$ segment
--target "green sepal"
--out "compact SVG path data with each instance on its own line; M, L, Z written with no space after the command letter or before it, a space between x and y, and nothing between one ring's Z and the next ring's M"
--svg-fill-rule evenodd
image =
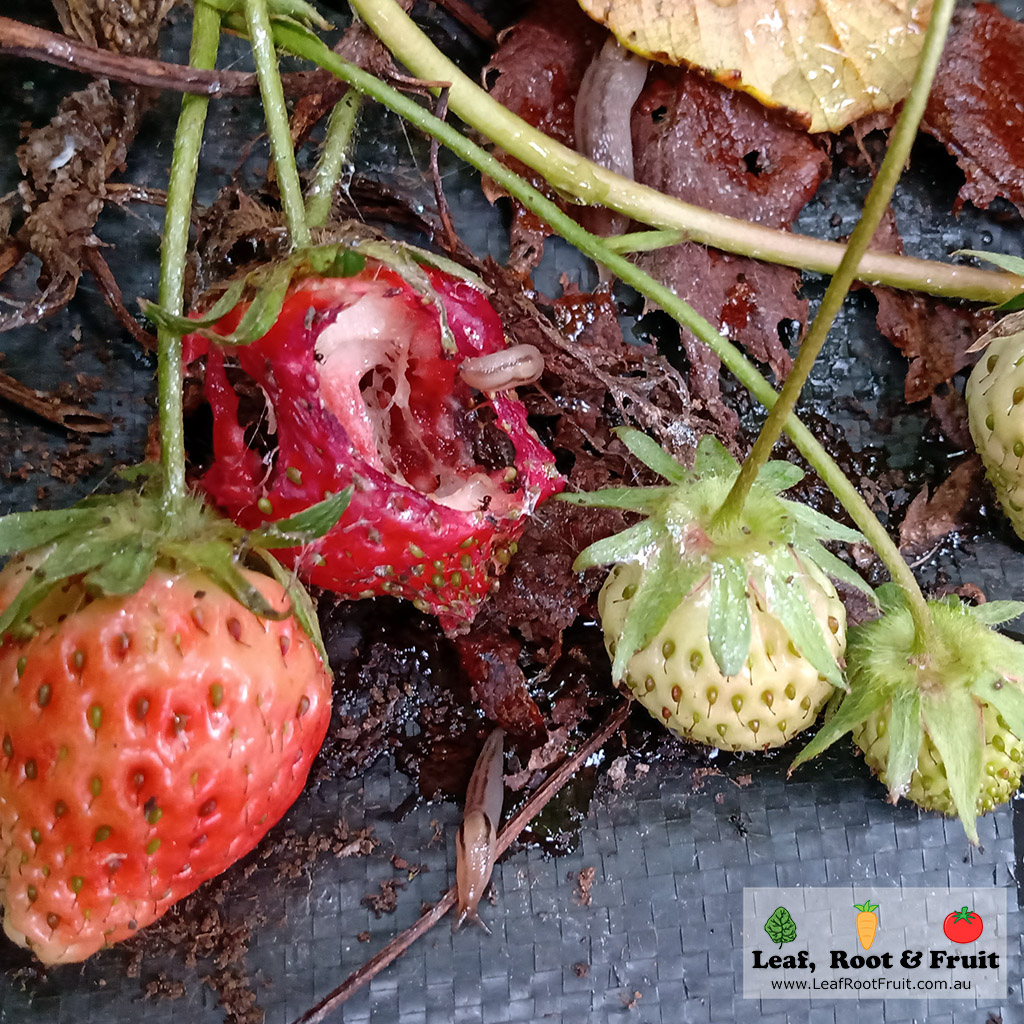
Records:
M708 639L711 652L722 674L726 676L736 675L741 670L749 652L751 637L751 625L747 591L748 576L744 562L729 559L713 563L711 581L712 588L708 616Z
M624 677L629 659L639 650L646 648L684 598L690 594L702 576L706 575L706 567L699 564L680 563L669 553L663 550L651 566L645 567L625 620L621 636L617 643L612 669L613 680L617 682Z
M692 476L683 466L648 435L635 428L619 426L612 431L621 440L635 457L654 472L675 484L683 483L689 480Z
M976 845L979 841L976 825L978 794L982 788L984 728L981 708L969 691L958 688L948 688L943 695L922 698L921 715L924 725L942 760L952 801L970 841Z
M972 695L977 699L992 706L1005 721L1010 732L1019 739L1024 739L1024 692L1018 684L1010 680L990 676L988 679L974 681L970 688Z
M979 605L964 605L964 610L978 621L990 626L999 625L1012 620L1024 614L1024 602L1007 600L999 600L995 601L989 601Z
M874 606L879 604L874 591L855 570L815 540L810 543L794 543L794 549L808 561L816 565L827 575L865 594Z
M279 318L288 291L298 268L293 261L289 260L261 269L258 287L235 330L227 335L204 329L197 332L220 345L235 346L245 346L266 335Z
M330 665L315 609L309 593L293 573L288 571L270 552L263 549L257 549L252 553L265 564L275 579L284 587L290 598L293 614L316 648L325 667Z
M894 802L900 796L904 795L909 787L912 774L917 767L923 738L920 690L901 688L894 691L892 696L889 729L889 749L885 772L890 798Z
M798 466L779 460L766 463L758 474L757 483L777 494L798 484L804 478L804 472Z
M51 549L33 571L10 603L0 616L0 638L6 632L24 622L35 608L59 582L70 577L86 573L110 561L123 550L124 537L108 538L85 533L79 540L51 544Z
M658 536L659 530L651 520L644 520L620 532L592 543L579 554L573 564L573 570L577 573L596 566L628 561L642 561L641 554L644 550L654 543Z
M176 561L181 565L193 567L208 575L211 580L251 612L259 617L274 620L284 620L292 614L291 606L277 610L265 597L242 573L235 550L218 539L202 543L165 544L162 553Z
M1024 278L1024 261L1021 257L1005 254L967 249L954 251L953 256L969 256L994 265L1018 277ZM1024 308L1024 282L1022 280L1021 293L1009 299L994 308L998 311L1013 311Z
M827 540L833 540L848 543L859 543L864 541L864 537L860 532L839 523L820 512L802 503L782 499L788 510L795 518L799 526L812 533L815 537Z
M837 711L822 727L814 737L795 758L788 770L789 775L803 763L817 756L839 739L884 706L892 695L881 688L858 685L854 680L850 693L845 696Z
M204 314L193 316L185 316L168 312L156 303L143 299L139 301L143 312L153 325L172 334L182 335L209 328L230 312L240 301L246 289L248 276L231 281L218 299Z
M802 572L790 553L778 558L776 572L768 574L766 580L768 609L783 625L795 646L817 671L836 687L844 687L840 669L828 645L823 632L827 625L819 621L807 597L801 580Z
M559 500L585 507L606 507L652 514L675 489L666 485L653 487L613 487L591 492L562 493L557 496Z
M69 533L81 533L100 523L104 514L96 508L75 508L59 510L13 513L0 518L0 558L17 552L43 547Z
M907 610L904 592L896 583L888 582L879 585L875 590L875 595L883 614L894 614Z
M323 500L290 517L265 524L250 534L250 541L257 546L276 549L299 546L325 535L336 525L350 503L354 487L348 486L337 494Z
M123 548L103 564L85 574L84 581L87 588L109 595L126 595L134 593L141 588L155 567L157 560L156 544L146 543L143 539L130 537L125 540Z
M694 474L699 477L704 475L721 476L728 476L739 472L739 463L722 443L714 436L709 434L702 437L697 448L694 465Z

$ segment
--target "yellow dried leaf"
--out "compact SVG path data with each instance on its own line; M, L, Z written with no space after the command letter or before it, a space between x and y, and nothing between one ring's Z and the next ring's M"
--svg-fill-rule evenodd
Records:
M890 110L908 95L933 0L666 0L578 0L585 11L613 32L624 46L655 61L699 67L726 86L747 91L765 105L789 109L811 131L837 131L866 113Z

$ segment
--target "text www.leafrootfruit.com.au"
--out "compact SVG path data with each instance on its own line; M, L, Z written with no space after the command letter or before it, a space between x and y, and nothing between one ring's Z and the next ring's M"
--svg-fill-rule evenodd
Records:
M931 991L954 992L969 992L972 987L971 979L957 979L953 980L939 979L890 978L874 977L861 979L855 978L840 978L827 980L809 979L780 979L771 981L771 990L776 991L817 991L826 992L849 991L868 992Z

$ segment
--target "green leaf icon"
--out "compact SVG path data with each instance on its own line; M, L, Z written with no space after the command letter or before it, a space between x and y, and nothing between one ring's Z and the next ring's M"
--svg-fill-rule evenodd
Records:
M764 925L764 929L773 941L777 943L780 947L784 944L795 940L797 935L796 925L787 909L779 906Z

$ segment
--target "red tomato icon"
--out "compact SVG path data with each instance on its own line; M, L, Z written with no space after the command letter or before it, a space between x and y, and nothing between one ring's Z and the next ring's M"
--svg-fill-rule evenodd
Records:
M944 921L943 930L946 937L953 942L963 944L974 942L981 936L983 929L983 921L981 917L964 906L958 911L948 914Z

